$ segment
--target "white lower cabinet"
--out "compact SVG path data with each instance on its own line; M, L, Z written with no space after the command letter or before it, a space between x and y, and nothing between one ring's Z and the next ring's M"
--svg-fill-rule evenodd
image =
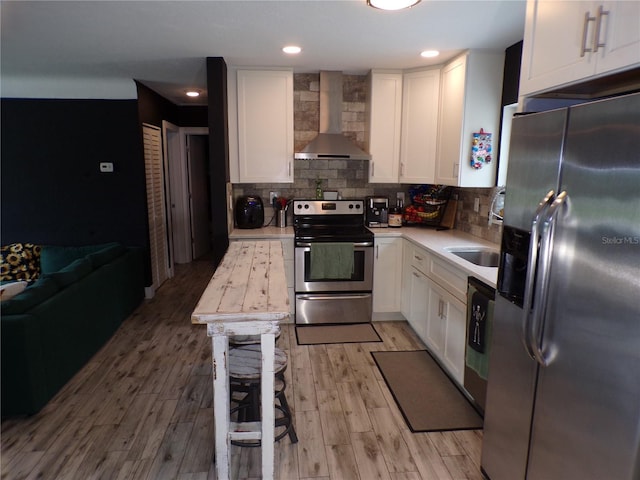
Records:
M407 291L409 298L409 304L407 320L418 336L427 344L427 323L429 304L428 292L429 292L428 278L424 274L413 267L410 267L409 285Z
M289 301L290 321L295 323L295 291L294 284L295 280L294 269L294 239L281 239L283 250L287 288Z
M466 306L447 291L433 281L429 281L429 290L428 295L429 311L427 321L427 328L426 343L457 382L463 385L465 345Z
M402 266L403 252L403 238L396 237L396 238L375 238L374 266L373 307L374 314L396 313L401 311ZM380 315L376 315L376 319L381 319Z
M403 262L402 312L410 325L432 353L455 381L463 386L466 332L466 302L461 301L459 282L463 280L466 286L466 275L436 256L410 242L405 239Z

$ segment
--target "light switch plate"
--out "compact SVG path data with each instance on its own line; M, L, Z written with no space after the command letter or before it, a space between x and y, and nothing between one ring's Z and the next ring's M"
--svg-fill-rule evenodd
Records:
M114 167L112 162L100 162L100 172L105 173L111 173L114 171Z

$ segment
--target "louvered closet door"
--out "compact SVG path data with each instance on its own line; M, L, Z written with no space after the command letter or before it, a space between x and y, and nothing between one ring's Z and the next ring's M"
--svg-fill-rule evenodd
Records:
M161 132L159 128L149 125L143 125L143 134L148 211L150 243L151 264L154 290L158 289L163 282L169 277L168 244L167 237L163 165Z

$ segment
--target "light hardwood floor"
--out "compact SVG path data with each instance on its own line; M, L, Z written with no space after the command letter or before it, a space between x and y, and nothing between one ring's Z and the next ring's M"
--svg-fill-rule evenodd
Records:
M7 419L1 423L1 479L164 479L197 480L214 479L211 347L204 326L192 326L189 316L213 272L210 263L198 260L189 265L177 265L176 276L163 285L152 300L146 301L127 319L113 337L40 413L30 418ZM297 346L293 325L286 324L277 345L289 353L287 396L293 410L299 443L291 444L287 436L276 445L276 476L283 480L309 479L334 480L444 480L483 479L479 469L482 431L410 433L369 353L376 350L406 350L424 348L406 322L379 322L374 325L385 343ZM233 447L232 475L238 479L260 479L260 449Z

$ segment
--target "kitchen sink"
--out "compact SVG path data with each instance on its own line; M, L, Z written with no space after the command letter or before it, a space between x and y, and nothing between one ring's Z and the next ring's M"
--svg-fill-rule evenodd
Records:
M500 255L498 251L490 248L481 248L454 247L450 248L446 248L447 251L473 264L484 267L498 267Z

